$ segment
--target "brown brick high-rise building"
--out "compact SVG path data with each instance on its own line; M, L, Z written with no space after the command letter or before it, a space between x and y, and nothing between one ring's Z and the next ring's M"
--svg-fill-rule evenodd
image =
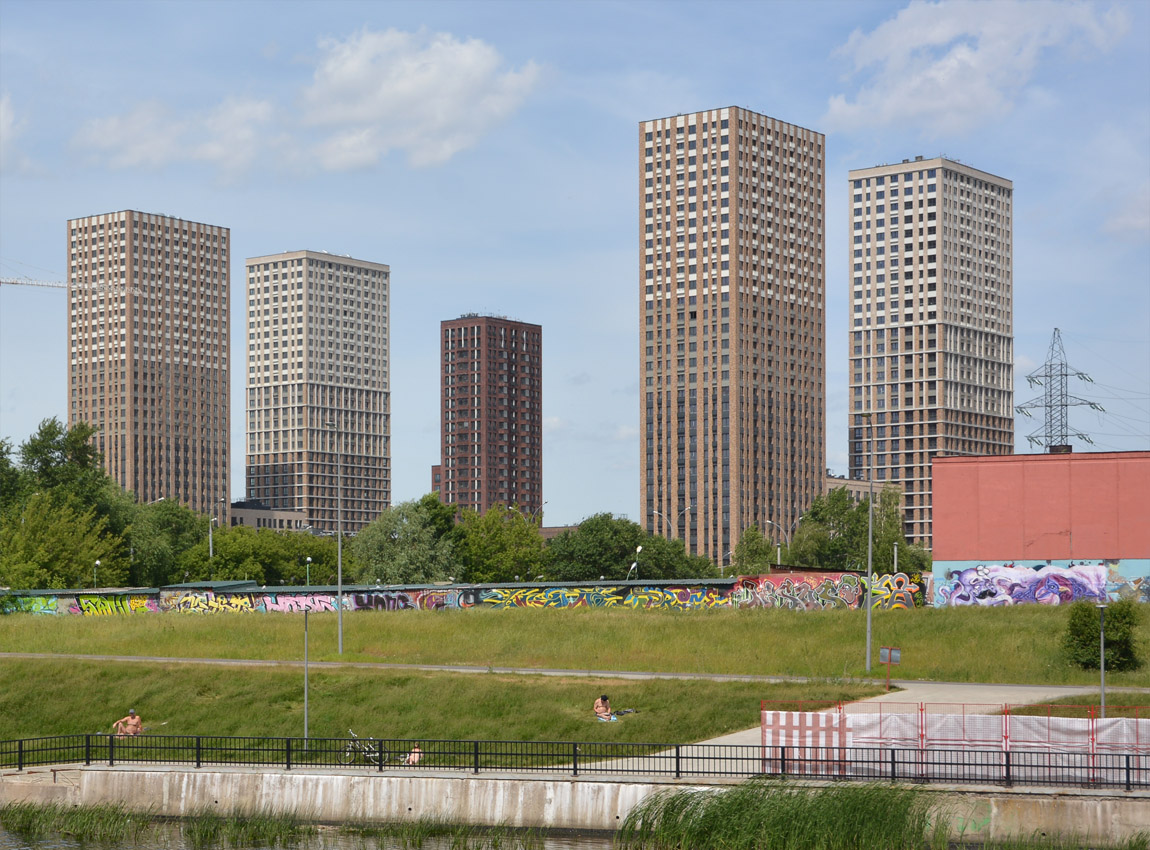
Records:
M743 530L755 523L765 535L781 540L822 489L825 472L825 210L824 135L735 106L641 122L639 137L640 274L641 486L642 523L650 532L683 539L689 551L727 564Z
M493 316L468 314L441 323L441 471L440 497L443 501L484 512L493 504L513 505L542 522L542 395L541 326Z
M68 220L69 368L69 425L84 421L100 428L95 439L109 475L143 502L169 498L224 519L229 503L229 372L230 234L227 228L132 210Z

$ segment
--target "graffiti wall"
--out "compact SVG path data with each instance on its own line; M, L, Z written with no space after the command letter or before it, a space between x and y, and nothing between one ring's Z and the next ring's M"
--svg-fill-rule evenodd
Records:
M1143 559L1121 561L1116 560L1021 563L936 562L934 566L934 605L939 606L973 605L992 606L1023 604L1068 604L1078 600L1100 601L1131 598L1150 603L1150 561Z
M347 587L342 598L343 610L455 610L487 607L491 609L616 607L638 609L696 610L727 607L800 609L855 608L865 604L866 578L852 573L820 573L782 572L694 584L673 582L572 585L543 584L398 588ZM75 593L68 595L0 595L0 613L35 613L92 616L146 613L208 614L213 613L326 612L336 610L340 600L334 592L297 589L270 592L253 584L251 588L230 586L227 591L201 587L178 587L142 594ZM929 597L929 575L899 573L875 577L873 605L879 609L921 607Z
M776 574L739 578L731 593L730 604L740 607L755 607L812 610L831 608L856 608L866 605L866 577L850 573ZM892 609L922 607L929 596L924 593L925 584L921 573L899 573L875 577L872 592L872 607L876 609Z

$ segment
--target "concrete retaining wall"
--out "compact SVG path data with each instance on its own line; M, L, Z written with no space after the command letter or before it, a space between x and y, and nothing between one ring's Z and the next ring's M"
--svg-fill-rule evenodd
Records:
M114 767L96 766L83 768L37 769L0 775L0 805L16 801L57 802L74 805L122 803L163 816L187 816L198 810L243 811L288 811L319 822L397 821L438 818L460 823L585 830L615 830L630 810L645 797L665 788L707 787L693 782L494 777L475 778L462 774L404 775L326 771ZM929 788L925 791L937 796L936 813L950 824L951 836L973 841L998 840L1037 832L1119 841L1150 830L1150 794L1078 791L1048 792L983 788L961 790Z

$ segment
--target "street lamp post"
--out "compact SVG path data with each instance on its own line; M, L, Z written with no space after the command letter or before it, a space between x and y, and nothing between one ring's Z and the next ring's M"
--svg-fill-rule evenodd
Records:
M1105 666L1105 612L1108 606L1104 603L1099 603L1097 606L1100 612L1100 667L1101 677L1100 700L1101 717L1106 718Z
M94 563L93 572L93 589L97 588L97 569L101 564L100 560L96 559Z
M221 498L217 502L213 502L210 507L209 518L209 568L214 557L213 530L213 525L216 521L215 513L217 505L223 503L225 499Z
M868 532L867 565L866 616L866 658L865 669L867 673L871 672L872 662L872 596L873 574L873 504L874 500L873 479L873 426L870 412L865 415L868 425L868 465L867 469L868 487Z
M638 545L636 548L635 560L632 564L630 569L628 570L627 577L629 579L632 572L634 572L636 581L639 579L638 572L638 565L639 555L643 549L642 545Z
M342 656L343 650L342 604L342 449L337 435L336 445L337 465L337 612L338 652ZM330 428L335 429L335 422L330 420L325 423Z
M306 566L306 585L310 588L310 567L312 562L312 558L308 555L305 560ZM306 613L306 607L305 610Z
M673 532L677 532L678 521L688 512L695 508L695 504L690 504L676 515L673 528ZM666 523L671 524L671 518L665 514L657 510L652 510L652 514L657 515L663 518Z

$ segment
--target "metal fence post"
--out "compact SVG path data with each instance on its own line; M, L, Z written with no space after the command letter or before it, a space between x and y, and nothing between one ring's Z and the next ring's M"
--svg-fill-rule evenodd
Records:
M480 771L480 745L478 740L473 742L473 772L477 775Z
M22 771L24 767L24 740L20 739L17 743L17 770Z
M378 772L383 772L385 759L385 749L382 741L376 741L377 769Z
M1131 754L1125 754L1125 790L1129 792L1132 790L1131 770Z
M578 776L578 757L579 749L578 744L573 742L572 745L572 766L573 776Z
M1007 749L1004 753L1005 759L1005 784L1008 788L1012 786L1011 765L1011 752Z
M197 736L195 740L195 766L198 770L202 765L202 740L200 736Z
M114 746L115 736L109 734L108 761L109 766L114 766Z
M85 734L84 753L84 762L86 766L91 764L91 734Z
M890 751L890 778L892 782L897 781L897 752L893 747Z
M291 743L291 738L285 738L285 751L286 755L285 762L285 769L291 771L291 758L292 754Z
M784 745L780 745L780 755L779 759L780 765L780 775L785 776L786 774L786 748Z
M676 743L675 750L675 778L677 779L681 778L681 746Z

